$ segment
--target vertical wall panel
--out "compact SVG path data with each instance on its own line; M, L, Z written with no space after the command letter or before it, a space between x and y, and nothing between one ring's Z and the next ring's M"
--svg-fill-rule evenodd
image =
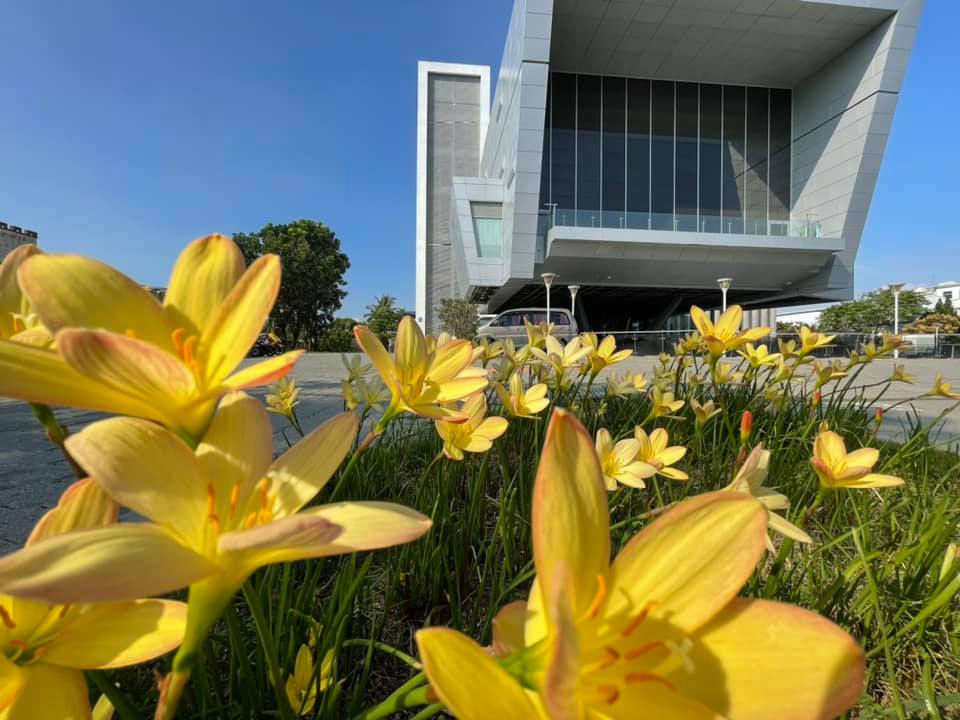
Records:
M698 200L698 148L699 96L698 85L694 83L676 83L676 156L675 185L676 229L682 231L697 231Z
M651 84L649 80L628 79L627 140L627 227L649 229L650 219L650 102Z
M769 219L771 223L770 234L785 235L788 231L787 223L790 217L791 147L791 129L792 123L791 94L789 90L772 89L770 93L770 159L769 182Z
M725 85L723 95L722 189L722 232L740 234L744 231L744 206L745 132L745 87Z
M699 181L699 196L700 230L706 232L721 232L721 178L722 156L722 85L701 84L700 89Z
M652 81L652 158L651 162L652 174L652 225L654 229L673 230L674 192L674 169L675 83L667 81Z
M556 73L553 75L552 94L552 125L551 154L553 166L551 180L551 202L557 205L557 220L559 224L573 225L574 221L573 212L575 207L576 129L576 75Z
M626 82L625 78L605 77L603 81L603 105L602 172L602 190L601 205L603 213L603 225L610 227L623 226L624 216L626 184Z
M601 226L600 214L601 158L601 77L593 75L578 75L577 87L577 226Z
M749 87L747 97L746 177L745 183L746 193L745 213L746 219L746 233L767 235L767 210L768 192L767 183L769 140L769 91L765 88Z

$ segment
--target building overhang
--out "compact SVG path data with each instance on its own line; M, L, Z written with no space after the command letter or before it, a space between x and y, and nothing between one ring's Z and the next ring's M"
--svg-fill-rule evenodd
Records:
M736 235L715 233L555 226L548 231L545 259L538 271L559 273L565 284L674 288L715 288L717 277L733 277L737 289L766 292L780 292L804 283L820 273L845 246L842 238Z

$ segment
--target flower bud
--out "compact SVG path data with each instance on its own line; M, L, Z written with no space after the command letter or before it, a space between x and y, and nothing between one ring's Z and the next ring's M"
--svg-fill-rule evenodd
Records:
M753 417L751 411L747 410L743 412L741 417L740 430L740 441L741 445L746 445L750 437L752 429Z

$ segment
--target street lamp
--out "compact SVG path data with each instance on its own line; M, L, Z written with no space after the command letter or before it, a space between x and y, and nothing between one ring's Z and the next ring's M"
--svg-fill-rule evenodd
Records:
M547 332L549 335L549 331L551 322L551 286L553 282L558 276L556 273L544 273L541 275L546 289L546 304L547 316L546 321Z
M888 286L894 297L894 335L899 335L899 296L905 285L906 284L901 282L899 283L892 283ZM894 349L894 358L895 360L899 359L899 349Z
M571 296L571 314L575 319L575 304L576 296L580 288L580 285L570 285L568 289L569 289Z
M722 293L722 312L726 312L727 306L727 293L732 284L733 278L727 277L722 278L718 278L717 281Z

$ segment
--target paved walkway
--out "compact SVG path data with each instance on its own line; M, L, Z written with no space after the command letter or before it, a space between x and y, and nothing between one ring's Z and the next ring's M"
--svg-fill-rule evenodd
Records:
M72 481L73 475L59 451L51 445L26 404L0 399L0 554L20 546L39 517L56 502L59 495ZM294 374L301 388L301 404L298 411L304 426L308 431L325 419L342 410L339 381L345 372L338 355L309 354L299 363ZM886 407L930 388L938 370L960 391L960 360L906 360L907 368L918 376L915 385L895 384L880 404ZM57 412L59 420L74 431L98 418L99 414L76 410L64 409ZM928 422L950 403L941 399L921 399L912 406ZM868 367L861 377L863 385L879 381L890 375L892 361L882 361ZM911 406L901 406L888 414L884 434L897 436ZM654 357L633 357L616 369L649 370L657 363ZM945 437L960 439L960 410L948 418L944 430ZM280 432L288 427L282 418L273 416L275 435L275 446L278 452L287 446Z

